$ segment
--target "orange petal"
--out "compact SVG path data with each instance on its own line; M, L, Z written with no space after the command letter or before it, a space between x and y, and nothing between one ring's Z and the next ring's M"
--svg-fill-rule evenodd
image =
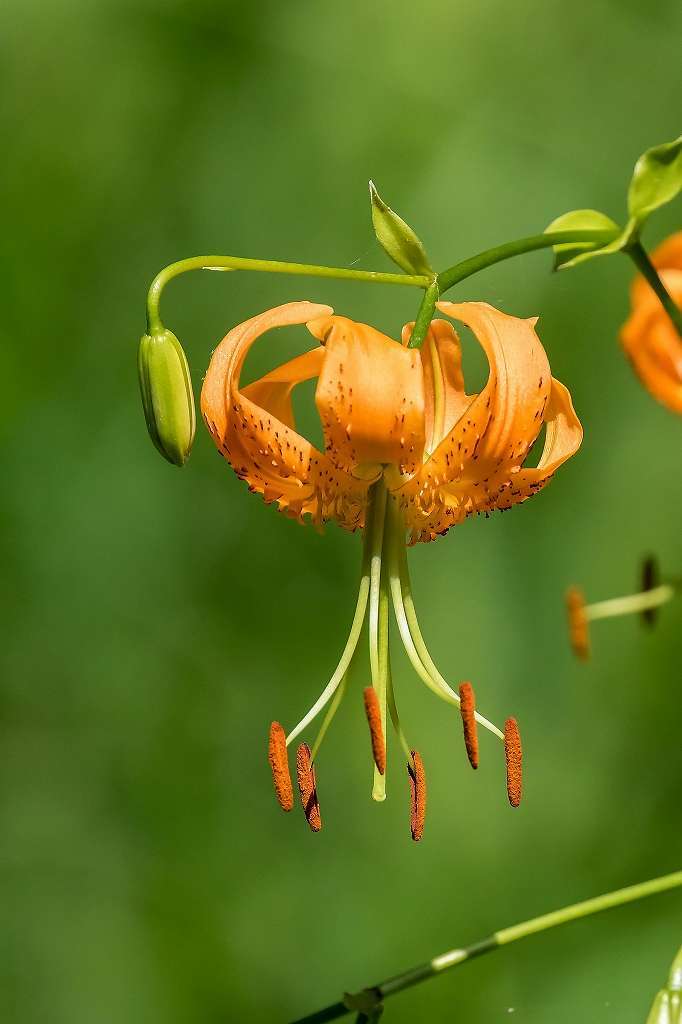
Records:
M513 464L523 460L540 430L544 408L549 396L551 376L547 356L534 328L536 322L510 316L485 303L470 302L458 304L440 301L437 308L470 327L487 355L490 366L489 378L485 387L466 413L475 422L481 422L480 410L490 410L486 426L476 449L476 458L484 469L495 469L504 463ZM455 438L463 439L465 422L456 424ZM445 439L444 451L452 448Z
M424 446L424 394L420 352L403 347L373 328L338 316L325 316L308 325L311 332L325 344L326 354L316 390L316 403L323 425L327 456L338 469L369 480L377 478L383 465L391 465L401 474L413 473L421 462Z
M421 348L423 368L425 403L425 434L430 452L434 449L451 429L471 402L473 397L465 394L460 340L450 321L435 319L431 323ZM435 407L435 385L443 388L443 411L440 424L434 423ZM412 334L414 323L408 323L403 327L402 340L405 346Z
M665 269L682 270L682 230L665 239L650 256L650 260L655 268L660 271ZM653 297L654 293L646 281L641 275L637 275L633 281L631 288L631 298L634 306L645 296Z
M522 469L512 478L512 485L509 492L510 504L514 504L527 499L548 483L558 467L576 453L582 442L583 430L573 407L571 396L567 388L556 379L552 377L550 395L545 414L546 432L544 450L536 468Z
M413 540L429 541L469 515L507 508L524 500L546 483L556 468L578 449L582 433L565 388L552 379L546 354L534 329L536 321L513 318L483 303L439 303L439 308L470 325L489 358L490 376L482 392L472 398L455 424L415 476L395 492L400 502L407 527L411 530ZM530 448L546 421L549 429L542 460L536 470L521 469Z
M289 361L242 389L241 393L254 404L266 410L289 427L295 430L295 425L291 397L295 386L305 381L315 378L319 375L324 357L324 348L320 346Z
M214 351L202 388L201 406L204 419L216 445L240 478L247 480L251 490L263 495L266 501L277 501L280 509L299 519L308 513L318 522L335 517L344 528L353 529L362 524L366 499L366 487L336 469L328 459L294 429L290 395L295 384L318 374L324 353L320 348L289 362L241 391L240 375L247 352L258 337L273 327L300 324L330 313L330 307L304 302L294 302L269 310L234 328Z
M637 278L632 290L633 308L631 316L621 330L620 339L624 349L642 383L651 395L673 412L682 413L682 341L656 295L643 279ZM660 270L661 278L674 301L682 309L682 269ZM668 244L682 247L682 232L665 242L663 248Z

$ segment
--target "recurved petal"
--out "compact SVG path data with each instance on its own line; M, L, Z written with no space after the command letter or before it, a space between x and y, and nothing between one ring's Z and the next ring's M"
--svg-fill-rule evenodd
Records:
M471 472L472 466L460 479L445 485L436 486L428 475L430 461L426 463L418 477L414 478L397 494L401 502L407 528L411 531L412 541L429 541L446 532L451 527L473 514L487 514L496 510L506 510L526 500L547 484L559 466L578 451L583 435L582 428L573 407L570 394L563 384L551 377L550 397L546 407L544 419L547 429L543 453L537 467L526 469L506 466L499 472L486 478Z
M243 396L269 412L289 427L295 428L291 398L295 385L319 376L325 351L321 345L316 348L303 354L278 367L246 387L241 392Z
M652 263L657 270L677 270L682 271L682 230L667 238L651 253L650 258ZM655 298L653 291L643 277L638 274L633 280L631 288L631 296L633 304L639 303L644 297Z
M577 450L583 435L567 390L551 377L547 358L534 330L535 321L520 321L480 304L443 304L455 317L471 324L488 355L491 364L490 377L483 391L473 398L453 428L416 475L395 492L413 541L430 541L470 515L506 509L526 499L547 483L558 466ZM521 469L530 448L546 421L547 435L542 457L536 469Z
M465 395L462 365L462 354L459 336L449 321L434 319L431 323L421 348L423 369L425 404L425 434L428 448L431 452L452 428L471 402L473 396ZM438 423L434 423L435 409L435 397L438 388L442 389L442 412ZM409 342L414 326L413 322L405 325L402 332L403 346Z
M472 420L471 428L478 433L473 439L476 459L486 470L494 470L505 464L513 465L522 462L540 430L545 406L549 398L551 377L548 359L535 329L536 319L529 320L510 316L485 303L473 302L461 303L439 302L438 309L469 326L486 353L491 368L487 384L455 427L454 435L445 439L442 445L452 450L452 440L461 441L467 416ZM483 433L478 434L484 421Z
M523 468L513 477L509 491L509 505L523 501L546 485L560 466L577 452L582 442L583 434L582 426L574 409L570 393L564 384L552 377L550 395L545 412L546 436L542 455L536 468Z
M315 317L330 313L330 307L304 301L289 303L266 311L233 328L214 350L203 384L201 396L201 408L208 427L213 436L221 439L226 433L231 411L231 391L239 389L241 370L250 346L263 334L274 327L302 324Z
M325 316L308 325L312 333L323 342L326 352L316 391L316 402L324 430L326 453L335 466L341 470L369 480L377 478L383 465L395 466L399 474L413 473L421 461L424 448L424 392L420 352L403 347L373 328L339 316Z
M251 489L263 495L267 502L277 501L280 509L298 518L310 513L316 522L335 517L343 527L353 529L363 521L366 488L337 470L324 455L294 429L290 395L295 384L316 375L324 353L321 348L291 361L240 391L240 374L248 350L258 337L273 327L304 323L311 319L330 313L331 308L307 302L295 302L270 310L234 328L214 351L203 385L201 403L204 419L216 445L240 478L245 479Z
M653 291L643 282L644 288L636 293L633 288L633 312L622 329L620 339L624 349L642 383L650 394L673 412L682 413L682 341ZM662 270L660 276L674 301L682 308L682 270Z
M666 268L682 270L682 231L678 231L662 242L653 252L651 257L652 261L657 268Z

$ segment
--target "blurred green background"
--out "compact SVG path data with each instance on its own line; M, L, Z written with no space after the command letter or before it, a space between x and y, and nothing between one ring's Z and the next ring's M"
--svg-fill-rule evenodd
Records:
M652 633L627 618L599 625L591 664L578 665L568 651L561 594L578 581L592 600L630 591L641 554L655 549L668 571L680 573L680 423L642 391L616 345L632 271L620 257L551 277L546 253L487 271L454 294L488 300L519 316L537 315L555 374L570 386L585 428L585 446L542 495L506 516L471 521L410 555L417 600L431 652L451 680L473 679L481 708L497 721L515 712L526 744L526 799L518 813L506 806L501 750L485 735L478 775L467 768L456 717L426 692L396 649L396 689L409 733L423 753L430 785L427 829L421 846L410 842L405 771L396 750L384 806L369 800L371 770L358 675L321 754L317 771L325 829L313 837L299 812L285 817L275 804L264 751L271 717L291 728L334 669L350 621L359 561L359 537L299 528L246 492L200 428L192 459L181 473L161 461L146 436L134 371L146 289L157 269L180 257L208 252L389 269L368 224L368 177L419 231L439 268L504 239L535 232L567 209L591 205L621 219L630 169L642 149L679 134L682 10L674 0L468 2L231 4L212 0L6 0L0 32L2 259L2 578L0 1003L5 1021L68 1024L221 1024L228 1021L285 1021L431 956L539 912L680 867L680 606L666 608ZM411 1021L642 1022L682 935L682 899L675 893L528 940L404 994L388 1003L386 1021ZM187 347L197 389L214 345L234 323L291 298L319 299L391 333L415 313L415 291L261 275L194 274L171 284L164 298L163 317ZM259 346L254 373L307 344L301 331ZM680 225L680 202L657 215L645 238L651 245Z

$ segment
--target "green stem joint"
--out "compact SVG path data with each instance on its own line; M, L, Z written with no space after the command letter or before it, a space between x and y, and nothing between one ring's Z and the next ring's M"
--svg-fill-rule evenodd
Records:
M385 998L438 975L448 969L521 939L576 920L682 886L682 870L574 904L496 932L482 940L468 946L451 950L389 979L354 994L346 994L343 1000L298 1020L293 1024L320 1024L341 1018L351 1012L359 1011L365 1015L363 1019L370 1019L373 1011L379 1012Z

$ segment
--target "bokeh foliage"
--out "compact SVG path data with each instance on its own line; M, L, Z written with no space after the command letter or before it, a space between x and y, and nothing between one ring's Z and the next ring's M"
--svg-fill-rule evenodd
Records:
M595 628L594 661L578 666L567 651L561 592L576 581L595 599L629 591L640 555L654 548L669 571L680 573L680 423L642 392L615 343L626 310L630 267L619 257L551 278L547 253L488 271L455 294L492 301L518 315L537 314L555 374L570 386L587 433L584 448L540 497L507 515L468 523L411 556L419 609L432 651L452 679L471 678L486 714L519 716L526 747L526 801L518 813L505 806L501 751L484 737L478 776L467 768L456 721L395 658L397 697L430 776L429 819L421 847L409 841L406 777L396 755L385 806L370 802L370 759L358 678L321 755L318 779L326 830L311 837L299 813L285 818L274 803L263 749L271 716L291 725L334 667L351 612L359 552L357 537L299 529L247 494L202 433L183 472L164 464L148 442L136 388L135 359L147 283L162 265L185 255L213 252L389 269L372 238L366 190L368 177L420 233L437 267L508 238L537 231L564 210L592 206L618 218L634 158L647 147L679 134L681 8L674 0L603 0L577 5L554 0L395 3L230 3L202 0L6 0L0 37L2 254L3 621L0 748L1 850L0 1004L5 1019L22 1024L195 1024L285 1020L426 957L546 909L679 867L680 607L665 609L653 634L626 619ZM681 900L672 894L520 944L395 999L386 1019L494 1021L508 1016L528 1024L642 1020L680 938ZM197 386L216 341L237 321L290 298L322 299L391 333L414 315L417 293L399 289L244 275L198 274L169 286L163 315L186 346ZM300 332L260 346L253 370L305 344ZM680 201L656 216L644 239L650 244L682 223Z

